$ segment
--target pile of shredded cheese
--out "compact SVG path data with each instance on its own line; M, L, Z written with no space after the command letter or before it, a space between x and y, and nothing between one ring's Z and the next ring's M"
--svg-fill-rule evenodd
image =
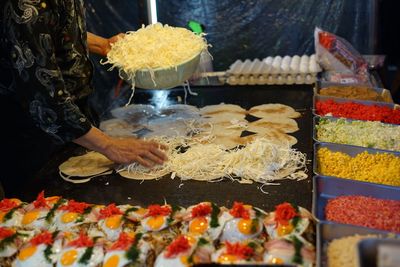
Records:
M136 71L143 69L153 70L159 68L167 68L176 66L192 58L208 47L204 38L184 28L174 27L158 23L143 27L139 30L126 33L125 37L112 44L112 48L107 55L107 60L102 64L113 64L112 68L117 67L128 75L129 79L133 81Z
M256 182L266 185L279 180L288 179L302 180L307 178L306 169L306 155L292 148L288 145L278 145L265 138L257 138L245 147L231 150L227 150L223 147L215 144L209 144L193 143L193 140L180 138L167 140L163 138L155 141L161 142L169 147L168 152L168 161L160 168L166 168L172 172L171 178L178 177L182 180L195 180L211 182L221 181L225 177L235 180L241 183L249 183ZM152 171L136 164L131 164L122 168L134 172L143 171L148 173ZM186 148L182 151L182 147Z

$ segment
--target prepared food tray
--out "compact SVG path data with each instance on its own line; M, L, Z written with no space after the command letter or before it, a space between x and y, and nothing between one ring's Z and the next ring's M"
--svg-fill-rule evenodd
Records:
M121 204L98 205L55 196L45 197L43 190L34 201L29 203L16 199L0 199L0 266L6 267L15 266L99 266L113 266L116 261L124 262L124 265L152 266L156 267L167 266L189 266L195 263L211 263L260 265L277 263L290 265L303 264L312 267L315 263L315 221L310 212L303 208L287 202L277 205L274 211L268 212L243 202L234 202L231 208L219 206L212 202L203 202L187 207L178 206L170 204L152 204L146 207L137 205Z
M391 186L374 184L365 182L354 181L350 180L333 177L317 175L313 177L313 186L314 190L313 195L313 205L312 210L315 217L320 220L325 220L325 210L328 200L341 196L358 195L366 196L383 199L394 200L400 200L400 188Z
M358 254L356 241L364 239L377 237L382 238L398 238L398 235L383 231L375 230L363 227L349 225L337 224L323 222L318 224L317 229L317 267L323 267L328 266L328 258L330 261L335 260L335 265L332 261L329 266L340 266L344 267L349 266L357 266L357 254ZM336 243L334 247L333 246L329 248L329 246L333 244L332 241L336 241L342 240L341 244ZM335 251L339 247L336 245L340 245L341 251ZM342 245L348 245L348 249ZM340 256L334 255L336 254L340 254ZM338 261L340 265L337 265Z
M395 124L390 124L373 121L365 121L340 118L328 117L314 116L313 123L313 139L318 142L335 143L370 148L392 151L400 151L400 126Z
M326 82L321 81L314 89L314 95L324 95L343 98L350 99L368 100L372 101L393 103L393 100L389 90L384 88L376 87L371 87L361 84L362 85L354 84L349 85L345 84Z
M313 172L318 175L331 176L347 179L367 182L395 186L400 186L400 152L381 150L355 146L330 143L318 143L317 141L314 146Z
M399 118L400 106L396 104L392 103L382 102L363 100L352 99L330 96L320 95L316 94L313 98L313 107L312 111L314 115L319 116L343 117L348 118L364 120L368 120L381 121L387 123L393 123L398 124ZM329 103L337 105L335 108L339 108L343 109L348 107L351 105L352 110L347 111L346 115L339 116L338 113L344 113L333 109L332 107L329 112L324 114L320 114L318 110L317 103ZM366 110L370 114L364 114ZM360 107L363 108L361 111Z

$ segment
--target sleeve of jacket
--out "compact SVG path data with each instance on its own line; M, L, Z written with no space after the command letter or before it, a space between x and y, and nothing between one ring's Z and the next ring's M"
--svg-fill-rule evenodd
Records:
M16 86L16 92L17 98L24 110L29 114L36 125L42 130L51 136L57 143L65 143L82 136L90 130L91 124L85 116L73 102L73 98L67 90L65 84L62 73L59 67L59 59L56 55L57 52L56 41L59 37L57 31L59 15L55 10L50 10L57 7L38 5L27 6L23 7L31 10L24 9L16 3L22 1L11 1L15 3L8 5L10 17L6 18L8 29L8 38L11 43L10 48L11 52L10 54L13 67L13 73Z

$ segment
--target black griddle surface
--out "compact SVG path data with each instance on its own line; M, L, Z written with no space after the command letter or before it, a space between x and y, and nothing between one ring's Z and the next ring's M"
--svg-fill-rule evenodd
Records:
M38 173L37 178L34 182L28 183L19 197L25 201L32 201L41 190L45 190L46 196L56 195L97 204L110 204L108 203L146 205L166 202L186 207L202 201L213 201L219 205L231 206L234 201L242 201L267 210L273 210L276 205L285 201L299 205L311 210L312 188L311 177L312 171L310 162L308 169L309 178L302 181L283 180L278 186L265 186L264 190L269 193L261 193L260 184L241 184L227 180L215 183L192 181L180 181L177 177L173 180L168 177L156 180L142 182L123 178L115 173L94 178L90 182L82 184L74 184L66 182L59 177L58 166L70 157L83 153L83 148L71 145L58 154ZM201 107L220 103L237 104L247 109L253 106L268 103L281 103L291 106L303 115L297 120L300 130L293 134L299 141L294 147L307 155L308 160L312 160L312 87L308 85L280 85L278 86L232 86L202 87L192 88L192 91L197 92L198 96L187 96L187 104ZM151 104L156 105L165 100L170 104L175 104L184 99L184 93L181 88L166 90L137 90L134 98L136 103Z

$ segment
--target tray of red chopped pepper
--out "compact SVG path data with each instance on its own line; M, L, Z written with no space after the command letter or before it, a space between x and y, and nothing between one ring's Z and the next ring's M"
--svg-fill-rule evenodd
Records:
M313 102L313 111L314 115L324 116L341 117L351 119L377 121L393 124L400 124L400 106L392 103L379 102L373 101L348 99L329 96L314 95Z

